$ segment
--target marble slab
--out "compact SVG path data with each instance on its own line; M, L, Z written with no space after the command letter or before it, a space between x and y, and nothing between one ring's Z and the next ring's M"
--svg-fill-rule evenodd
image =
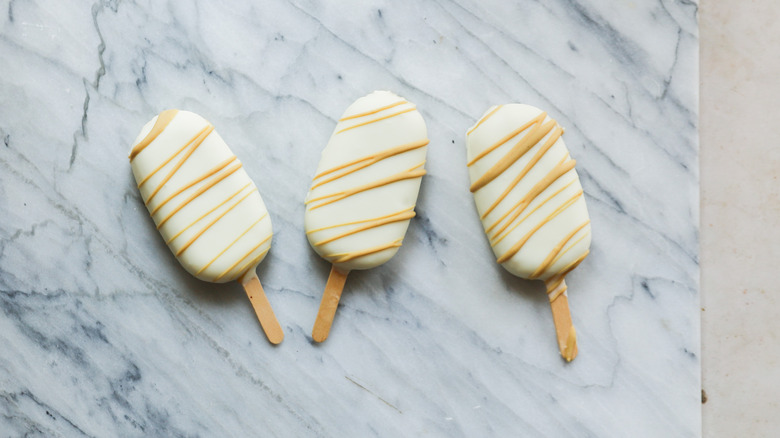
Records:
M698 436L700 432L700 373L698 268L697 3L689 1L424 1L318 2L302 0L262 2L150 1L64 2L0 1L0 426L1 436L518 436L585 437ZM494 262L468 189L463 133L491 104L525 102L544 108L567 129L564 138L577 162L594 227L591 256L567 279L580 356L569 365L560 358L542 284L515 279ZM140 127L160 110L174 107L199 112L213 123L257 183L275 224L273 248L257 272L287 335L282 345L273 348L265 339L239 284L212 285L192 278L179 266L157 233L137 193L126 155ZM309 335L330 266L312 252L303 233L303 201L324 145L349 102L376 89L390 89L416 103L428 125L431 144L416 216L398 255L381 268L351 274L329 340L314 344Z

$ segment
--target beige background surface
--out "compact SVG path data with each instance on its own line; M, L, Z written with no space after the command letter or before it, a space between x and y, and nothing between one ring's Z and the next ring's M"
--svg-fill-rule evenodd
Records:
M700 120L701 199L701 261L703 385L708 400L703 405L703 430L706 437L777 437L780 432L780 346L777 341L780 330L780 302L776 294L780 271L780 190L777 185L780 174L780 2L776 0L739 1L709 1L700 4L701 69Z

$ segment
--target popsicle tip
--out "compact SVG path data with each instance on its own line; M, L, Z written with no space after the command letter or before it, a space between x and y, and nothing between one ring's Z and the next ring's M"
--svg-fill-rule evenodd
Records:
M280 344L284 339L284 332L280 331L276 333L272 333L267 335L268 339L271 344L276 345Z
M565 346L561 353L563 357L567 362L571 362L577 356L578 350L577 348L576 333L575 327L572 325L569 330L567 337Z
M320 343L326 340L328 336L329 332L324 332L313 329L312 334L312 338L315 342Z
M262 328L265 333L267 338L272 344L276 345L282 342L284 338L284 333L274 313L257 276L253 272L249 275L245 274L240 280L253 307Z
M349 271L343 271L333 265L331 269L318 312L312 332L312 339L319 343L324 341L328 337L337 309L341 294L345 284Z
M578 355L577 338L576 331L573 325L570 311L568 303L567 288L563 277L557 277L546 281L547 291L550 303L557 340L561 356L569 363Z

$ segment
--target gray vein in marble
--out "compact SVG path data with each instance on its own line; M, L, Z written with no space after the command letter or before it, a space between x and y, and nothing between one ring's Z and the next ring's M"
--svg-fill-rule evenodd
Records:
M313 19L325 30L336 39L354 52L371 61L384 70L392 74L399 84L429 98L442 105L450 109L464 117L468 117L467 113L436 97L415 86L400 76L395 73L386 65L391 60L385 60L385 64L361 51L358 48L342 38L336 33L315 17L297 5L291 2L290 4L295 7L301 12L307 16Z
M100 41L97 50L98 61L100 66L95 74L95 78L91 83L84 79L85 96L81 121L81 129L73 135L73 144L71 149L71 153L68 170L71 170L75 160L78 148L78 137L85 138L87 134L87 121L90 97L89 92L90 85L94 90L98 90L101 78L105 75L106 71L103 56L105 49L105 43L97 21L98 12L102 9L102 4L95 3L92 8L92 21L96 32Z

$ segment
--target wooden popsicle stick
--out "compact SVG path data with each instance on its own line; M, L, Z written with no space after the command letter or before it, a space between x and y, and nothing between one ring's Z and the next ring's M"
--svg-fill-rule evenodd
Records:
M577 355L578 351L576 339L576 331L572 323L567 294L565 293L567 289L564 278L560 277L553 277L545 282L552 312L560 352L562 356L567 362L571 362Z
M349 271L343 271L338 269L333 265L325 288L312 333L313 340L317 342L322 342L327 338L334 319L342 291Z
M260 323L269 341L275 345L281 343L284 338L284 333L273 311L260 282L254 270L252 270L243 276L240 280L254 309Z

